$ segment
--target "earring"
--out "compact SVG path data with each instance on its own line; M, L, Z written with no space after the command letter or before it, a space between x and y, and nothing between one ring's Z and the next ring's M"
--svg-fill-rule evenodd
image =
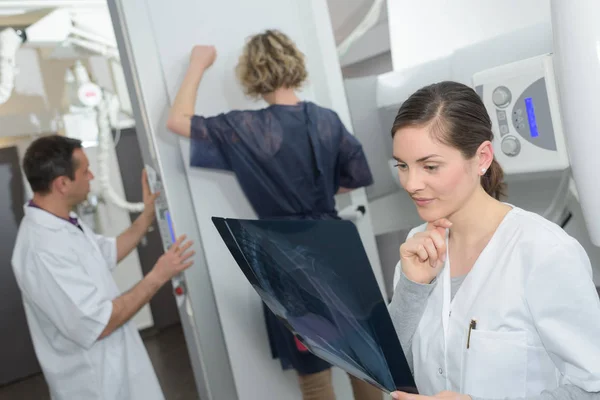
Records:
M483 167L481 170L482 175L485 175L486 171L485 167L484 169Z

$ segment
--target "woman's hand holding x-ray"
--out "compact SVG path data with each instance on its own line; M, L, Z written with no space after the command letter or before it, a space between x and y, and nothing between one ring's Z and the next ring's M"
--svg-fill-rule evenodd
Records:
M412 394L401 392L396 392L392 393L392 398L399 400L448 400L471 400L471 397L467 395L461 394L454 392L446 391L438 394L434 396L427 396Z
M400 246L400 257L402 265L402 269L407 278L414 282L424 284L429 284L437 275L444 264L446 256L446 229L453 225L446 219L440 219L436 221L428 224L426 231L417 233Z

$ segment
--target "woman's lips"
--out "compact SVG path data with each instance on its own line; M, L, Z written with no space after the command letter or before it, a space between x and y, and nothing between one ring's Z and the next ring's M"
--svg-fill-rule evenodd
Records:
M433 202L434 200L435 199L421 198L414 198L413 196L413 200L417 206L422 207L426 206Z

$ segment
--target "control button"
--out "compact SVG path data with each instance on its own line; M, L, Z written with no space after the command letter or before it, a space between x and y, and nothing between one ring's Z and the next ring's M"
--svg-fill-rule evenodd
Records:
M523 122L523 118L521 117L517 117L516 120L516 122L520 124L521 123Z
M497 107L504 108L510 104L512 97L511 93L509 89L503 86L502 86L495 89L492 95L492 100Z
M499 111L498 109L497 114L497 116L499 121L503 121L506 120L506 112L504 111Z
M515 112L516 115L521 116L523 114L523 110L521 109L517 109Z
M513 157L519 154L521 146L519 141L516 137L512 136L508 136L503 139L501 146L502 152L508 156Z
M184 290L182 286L177 286L174 291L175 291L176 294L180 296L184 294Z
M520 130L521 130L525 129L525 125L521 123L522 124L520 124L516 127Z
M502 135L507 134L508 134L509 130L507 125L501 125L500 127L500 131Z

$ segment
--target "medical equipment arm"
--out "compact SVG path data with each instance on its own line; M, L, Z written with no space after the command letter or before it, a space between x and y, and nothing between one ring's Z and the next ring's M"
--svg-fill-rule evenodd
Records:
M22 39L13 28L9 28L0 32L0 104L5 103L9 98L12 92L14 86L16 66L16 58L17 50L21 47Z
M52 49L55 53L70 47L85 51L78 53L82 59L92 54L104 56L112 62L119 62L119 53L114 41L92 32L78 23L67 9L49 7L42 10L21 14L17 19L0 17L0 106L10 98L16 78L17 68L15 61L18 49L25 47ZM66 135L81 139L86 147L86 139L95 134L96 130L81 124L87 121L93 112L97 117L97 139L99 148L98 159L98 179L104 197L117 206L131 212L142 212L144 203L129 203L116 193L109 181L109 153L113 145L111 121L116 123L119 110L112 112L119 105L116 96L101 88L90 80L85 68L79 60L66 77L67 90L65 92L69 98L66 111L63 116L62 121Z

